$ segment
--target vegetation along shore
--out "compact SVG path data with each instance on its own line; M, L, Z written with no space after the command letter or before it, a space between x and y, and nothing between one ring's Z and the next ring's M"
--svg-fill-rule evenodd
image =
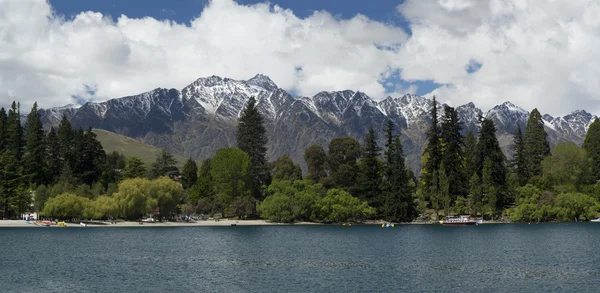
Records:
M422 157L422 169L417 175L406 167L399 128L390 121L380 131L372 128L365 134L363 142L347 137L332 139L328 146L314 145L305 150L306 173L286 154L269 163L266 153L268 143L263 118L258 112L255 98L251 98L240 115L236 136L236 147L219 149L214 156L198 165L192 158L188 159L180 170L174 156L162 150L153 163L147 165L139 157L113 152L107 154L91 129L73 129L65 116L57 129L43 130L36 103L22 126L18 104L14 102L9 110L0 109L0 219L20 219L32 212L44 219L88 223L92 226L176 226L178 221L187 226L234 225L261 225L279 223L376 223L384 222L434 223L445 217L466 214L488 221L503 222L586 221L600 216L600 122L597 118L590 126L582 147L568 141L550 148L541 115L536 109L532 109L525 129L516 126L511 158L502 153L496 135L496 129L492 120L481 117L479 130L462 135L462 124L454 107L438 105L435 99L430 110L432 119ZM36 226L36 222L0 221L0 227ZM385 146L377 145L379 135L385 136Z

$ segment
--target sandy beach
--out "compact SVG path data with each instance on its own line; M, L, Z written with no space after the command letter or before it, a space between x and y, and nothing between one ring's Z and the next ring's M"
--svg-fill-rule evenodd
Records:
M216 221L212 220L188 222L144 222L141 225L140 222L124 221L120 221L115 224L111 224L110 222L94 221L85 221L87 227L149 227L199 227L208 226L212 227L217 226L256 226L279 225L320 225L317 223L303 222L292 224L274 223L263 220L237 220L223 219L225 220ZM22 220L0 220L0 228L49 228ZM72 227L85 228L79 223L71 223L67 222L67 227ZM50 226L50 228L62 228L55 225Z

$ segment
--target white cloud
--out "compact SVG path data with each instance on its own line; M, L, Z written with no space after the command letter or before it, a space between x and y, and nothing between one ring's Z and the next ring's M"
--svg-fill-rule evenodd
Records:
M115 22L99 13L89 12L81 13L72 19L61 19L44 0L0 0L0 104L6 106L14 99L21 100L25 112L36 99L42 107L57 106L73 102L72 95L95 101L140 93L158 87L172 87L180 89L200 77L217 75L238 79L249 79L257 73L267 74L281 87L305 95L311 95L323 90L355 89L363 91L375 97L384 97L385 89L378 81L383 73L389 70L394 52L378 48L382 46L397 48L408 36L402 29L370 20L361 15L345 20L339 19L326 12L317 12L305 19L297 18L292 11L267 4L247 6L237 4L231 0L213 0L205 7L200 16L192 21L190 26L151 18L135 19L122 15ZM88 92L89 87L96 91L93 95Z
M321 10L304 19L296 17L293 11L269 4L239 5L232 0L212 0L190 26L151 18L133 19L123 15L114 21L94 12L81 13L72 19L65 19L54 14L51 7L44 0L0 0L0 105L7 106L13 100L21 100L25 112L36 99L44 108L73 102L72 95L95 101L140 93L158 87L181 88L199 77L217 75L246 80L258 72L269 75L279 86L302 95L311 95L323 90L360 89L376 99L416 90L415 86L388 85L389 94L381 84L397 71L406 81L431 80L444 86L432 91L442 101L456 106L471 100L485 110L508 99L527 109L538 107L543 113L562 114L580 108L600 113L600 49L600 0L570 0L513 0L406 0L397 10L411 23L411 38L401 29L358 15L351 19L341 19ZM481 64L476 72L470 74L466 69Z
M507 99L529 110L536 107L543 112L563 114L579 108L598 113L600 109L600 84L596 81L600 75L600 51L596 49L600 44L600 1L532 1L510 0L471 1L450 0L428 1L408 0L397 8L411 23L412 36L403 46L396 60L396 66L401 67L403 79L429 79L444 85L431 93L455 105L471 101L484 108L489 108ZM478 62L482 67L471 75L464 68L471 62Z

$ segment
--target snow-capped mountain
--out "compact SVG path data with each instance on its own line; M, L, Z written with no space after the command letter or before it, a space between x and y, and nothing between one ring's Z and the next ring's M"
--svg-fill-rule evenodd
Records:
M201 160L212 156L218 148L235 145L235 127L241 111L252 96L256 97L258 110L264 115L269 136L269 157L274 159L284 153L288 154L296 161L304 165L303 156L304 150L313 144L327 145L334 137L352 136L362 142L366 131L371 127L379 131L379 138L383 145L383 128L388 118L394 122L402 136L407 162L416 172L420 169L420 156L426 141L426 132L431 121L429 110L432 104L430 99L411 94L400 97L392 97L376 102L363 93L349 90L319 93L310 97L294 97L279 87L267 76L259 74L248 80L237 80L215 76L200 78L181 90L159 88L142 94L115 99L100 103L87 103L81 106L72 105L40 111L45 127L56 126L64 114L75 126L100 128L128 136L173 152ZM477 132L479 117L486 116L496 123L498 138L505 151L510 155L510 145L517 125L525 126L529 112L509 102L505 102L484 113L471 102L456 108L463 125L463 133L470 131ZM545 115L544 119L551 143L568 140L581 143L588 127L595 117L584 111L576 111L563 117ZM445 104L440 104L438 114L442 115Z

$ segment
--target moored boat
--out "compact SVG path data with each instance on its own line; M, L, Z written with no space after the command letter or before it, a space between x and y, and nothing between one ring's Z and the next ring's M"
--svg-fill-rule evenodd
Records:
M440 221L441 224L445 226L468 226L475 225L478 223L474 220L472 220L467 216L462 216L458 217L450 217L444 220Z
M590 222L600 222L600 218L598 218L590 220Z

